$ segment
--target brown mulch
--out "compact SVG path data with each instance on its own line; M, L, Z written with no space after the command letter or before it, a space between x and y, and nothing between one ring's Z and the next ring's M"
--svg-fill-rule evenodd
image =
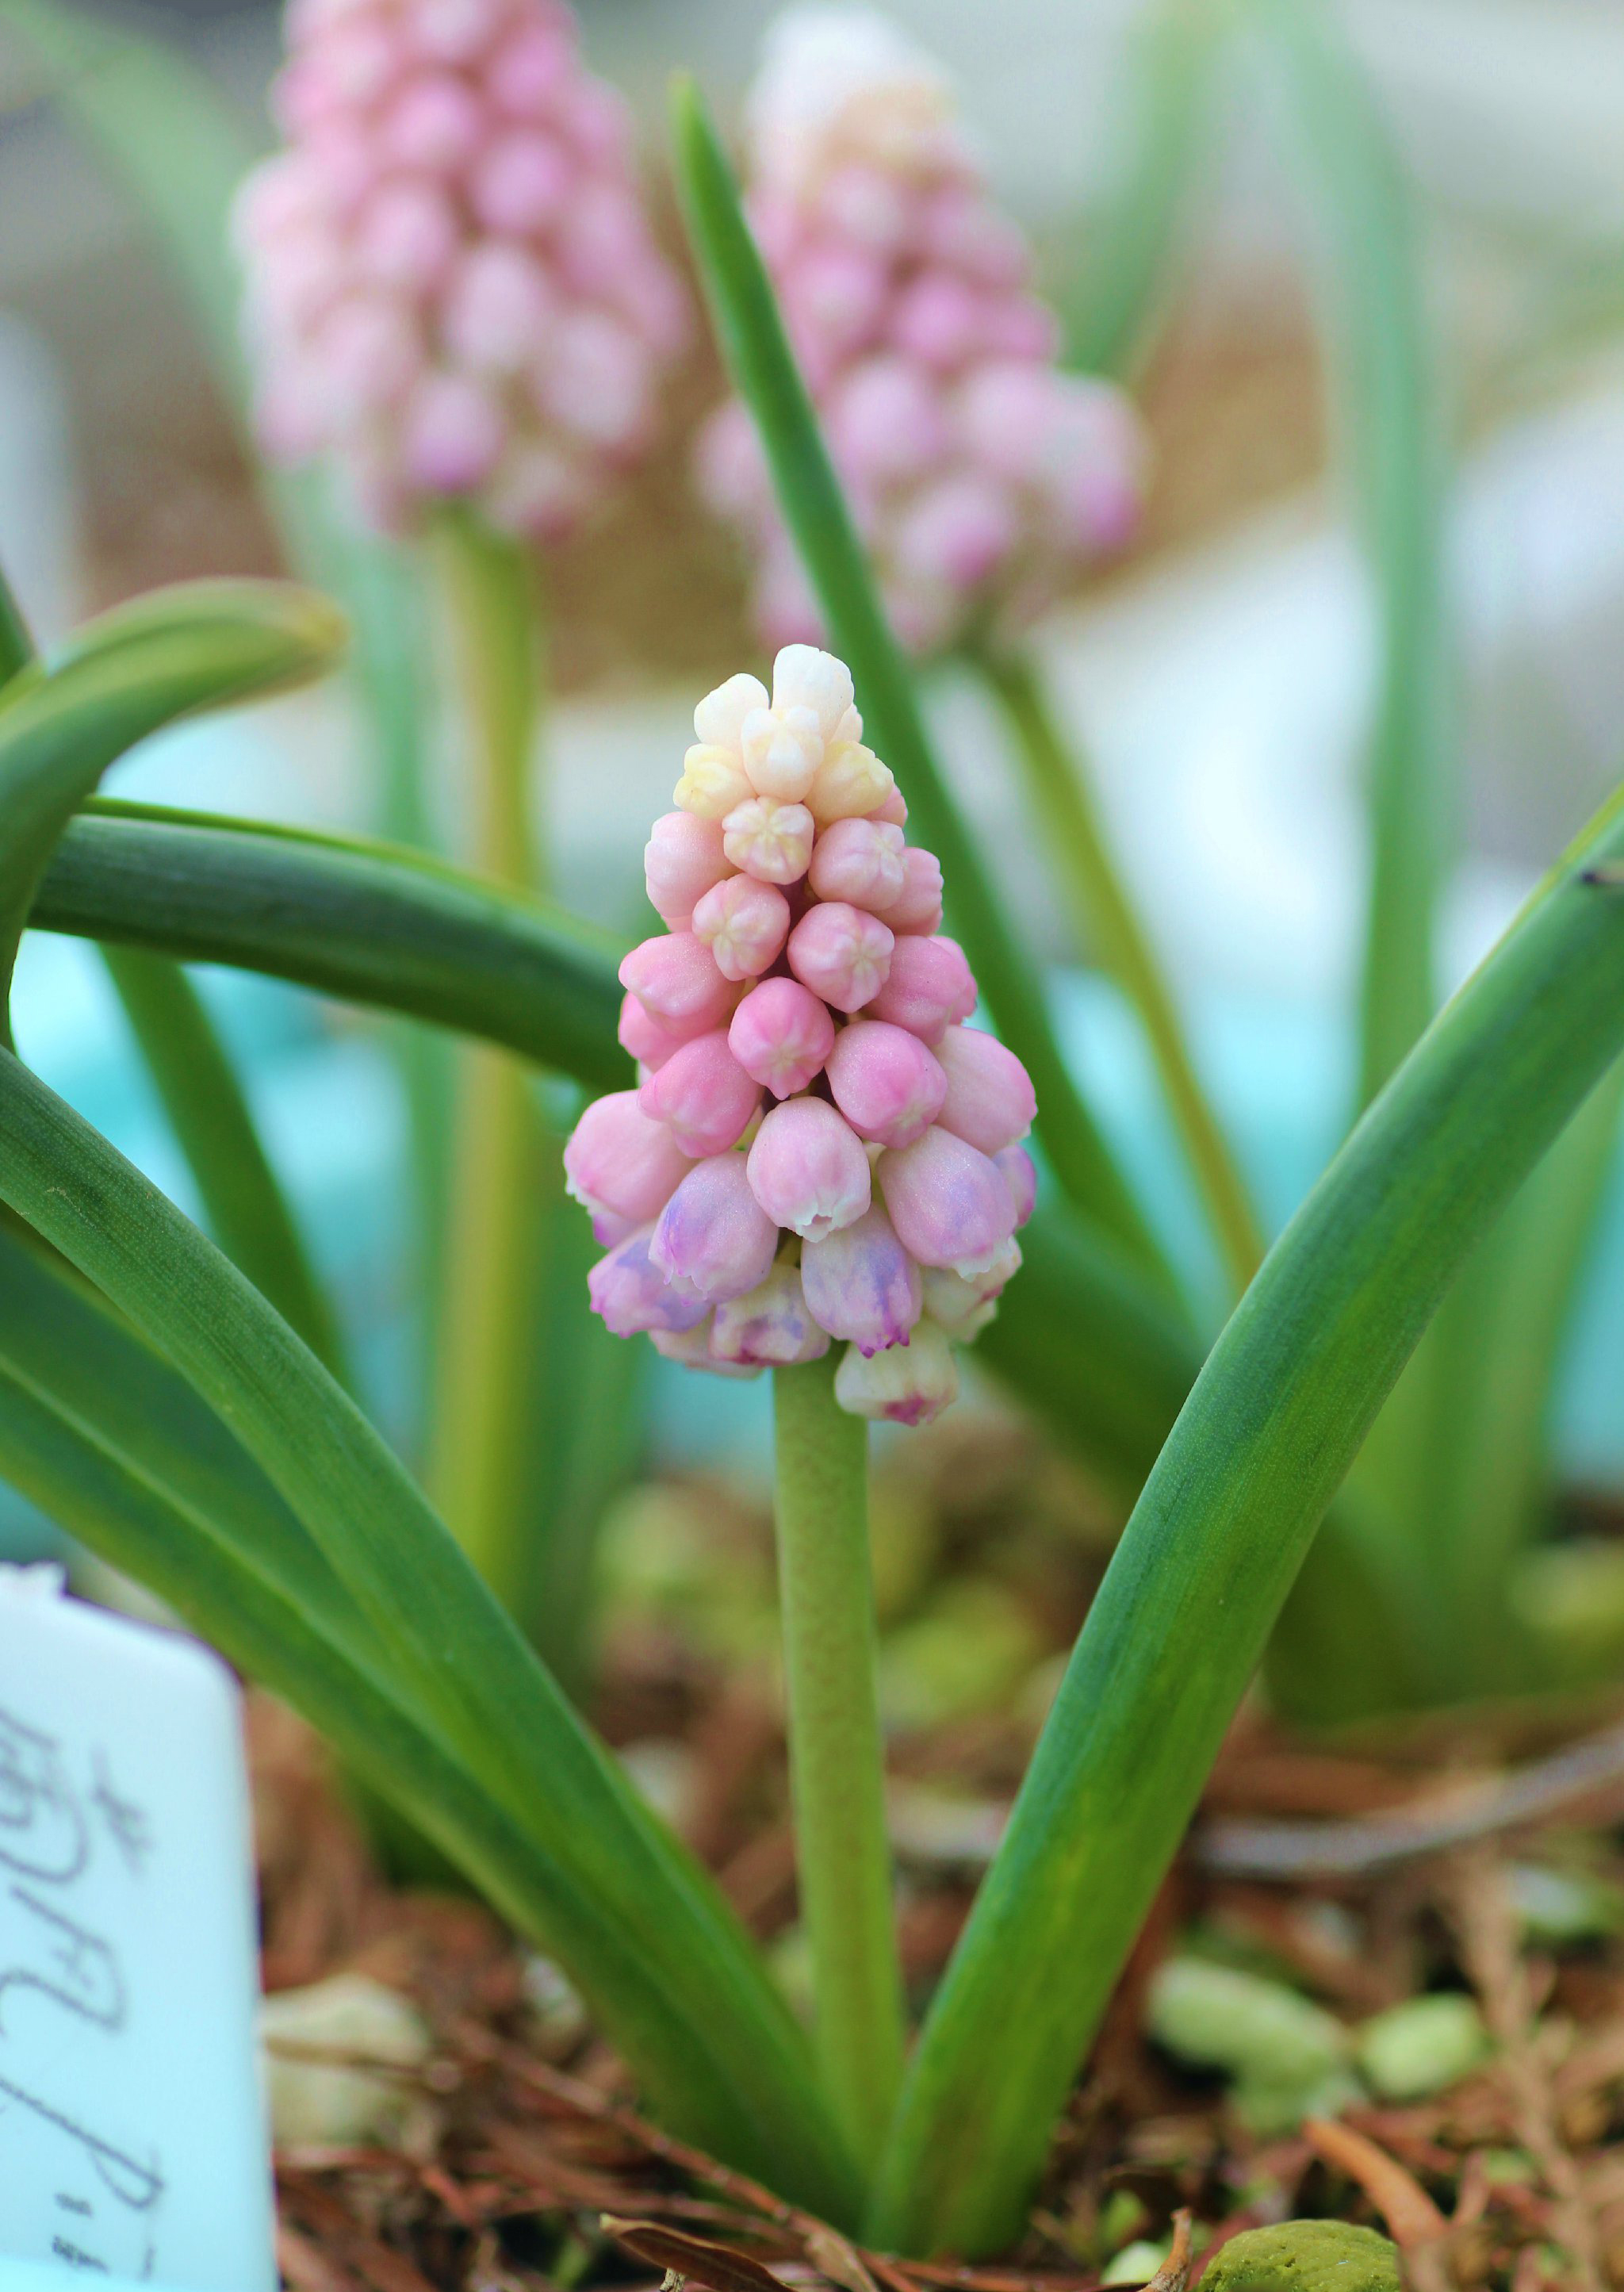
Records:
M1510 1832L1375 1869L1280 1883L1219 1874L1202 1867L1199 1840L1234 1819L1355 1823L1374 1809L1437 1799L1437 1776L1408 1756L1318 1752L1281 1740L1256 1714L1243 1715L1214 1781L1208 1820L1164 1890L1062 2126L1025 2238L998 2267L929 2266L867 2251L649 2124L617 2059L589 2030L552 2038L528 2006L523 1954L476 1903L389 1884L304 1730L277 1705L256 1699L252 1729L260 1813L268 1987L298 1987L342 1968L366 1971L411 1997L435 2033L435 2051L400 2150L280 2155L281 2269L294 2292L538 2292L542 2286L649 2285L675 2275L723 2292L828 2282L852 2292L1089 2292L1106 2254L1135 2235L1164 2236L1182 2209L1193 2215L1200 2262L1238 2230L1295 2216L1337 2215L1383 2227L1400 2243L1418 2292L1478 2287L1598 2292L1624 2280L1624 1949L1596 1943L1553 1957L1523 1947L1507 1888L1510 1859L1539 1837ZM1272 2142L1248 2136L1216 2086L1181 2072L1142 2037L1140 2003L1153 1965L1192 1921L1353 2018L1439 1986L1475 1990L1497 2046L1491 2064L1439 2098L1403 2107L1366 2105ZM726 1675L658 1677L650 1670L610 1681L602 1702L610 1735L660 1709L683 1726L700 1771L684 1821L749 1925L770 1937L793 1916L793 1866L782 1817L781 1743L769 1699ZM909 1986L922 1997L941 1970L972 1894L971 1872L909 1868L902 1928ZM1018 1764L1019 1747L959 1728L954 1748L990 1772ZM1588 1868L1621 1867L1609 1839L1591 1835Z

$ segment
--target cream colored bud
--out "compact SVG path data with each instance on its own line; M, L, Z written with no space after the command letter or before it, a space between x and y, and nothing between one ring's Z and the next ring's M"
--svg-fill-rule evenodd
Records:
M832 654L805 644L791 644L781 649L775 658L773 679L773 706L780 714L804 707L815 716L821 738L832 738L852 704L853 686L850 669Z
M797 707L754 710L740 728L744 769L755 792L780 803L796 803L804 800L824 756L824 738L816 715L810 708Z
M838 746L847 742L859 743L862 740L863 720L854 706L847 708L830 737L830 746Z
M856 742L830 747L813 780L807 802L820 827L844 818L866 817L877 811L886 800L895 784L891 771L869 748Z
M769 692L758 678L739 673L709 693L697 706L693 715L696 736L702 746L737 749L740 747L740 730L746 717L755 711L769 706Z
M704 744L692 747L685 754L683 773L673 796L677 807L703 819L721 820L752 795L753 790L738 754L731 748Z

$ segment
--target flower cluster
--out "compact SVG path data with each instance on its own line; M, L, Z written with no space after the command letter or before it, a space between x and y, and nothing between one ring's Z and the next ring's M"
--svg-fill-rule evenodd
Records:
M631 171L627 118L617 94L581 66L572 17L559 0L290 0L288 59L275 100L287 148L248 178L237 225L249 271L248 334L263 376L257 416L266 449L286 462L335 456L367 516L390 530L403 528L439 500L472 500L501 528L552 540L570 529L598 495L607 473L635 455L649 436L658 373L686 330L684 295L652 241Z
M667 927L625 959L621 1042L638 1063L639 1086L594 1102L565 1150L569 1184L609 1252L589 1277L593 1306L618 1336L647 1332L660 1352L691 1366L735 1374L809 1360L844 1343L836 1393L849 1412L917 1424L957 1396L951 1345L974 1337L1021 1260L1015 1232L1033 1207L1034 1168L1021 1145L1036 1113L1031 1085L1019 1061L990 1034L968 1026L978 994L963 951L941 932L942 878L935 859L905 839L906 807L888 769L864 743L849 670L828 653L793 644L778 654L772 697L754 676L736 675L700 702L673 811L657 821L645 854L649 897Z
M1029 254L1021 234L994 206L952 109L944 77L883 18L853 8L796 9L775 25L749 110L750 215L839 474L900 635L916 651L934 651L978 626L1030 619L1078 569L1127 538L1139 512L1143 439L1129 402L1111 384L1060 372L1054 315L1029 289ZM819 634L819 616L776 510L758 444L743 407L734 400L715 416L700 443L700 484L709 501L743 532L755 561L757 617L769 643Z

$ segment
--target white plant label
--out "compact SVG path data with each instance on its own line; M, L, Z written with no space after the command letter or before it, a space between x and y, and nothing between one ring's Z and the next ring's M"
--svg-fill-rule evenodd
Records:
M0 2253L55 2272L148 2282L177 2292L272 2292L275 2282L268 2136L256 2057L257 1964L248 1804L238 1691L227 1669L198 1645L64 1597L54 1570L0 1568Z

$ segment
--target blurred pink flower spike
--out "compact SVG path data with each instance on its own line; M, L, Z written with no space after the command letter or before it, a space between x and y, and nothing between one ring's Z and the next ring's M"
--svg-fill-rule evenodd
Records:
M1139 518L1147 456L1143 434L1129 401L1113 384L1062 372L1055 363L1059 327L1030 286L1030 255L1021 234L994 206L942 71L885 17L856 6L791 8L771 27L747 116L747 157L751 220L897 632L913 650L933 653L981 632L1000 638L1031 619L1094 561L1130 540ZM738 529L755 564L757 622L770 642L818 635L819 613L790 552L754 432L736 400L715 415L699 450L699 483L714 508Z
M590 1276L592 1303L617 1335L646 1331L666 1359L731 1376L810 1361L840 1343L836 1396L848 1412L906 1424L928 1422L957 1392L951 1347L978 1334L1021 1260L1014 1232L1032 1211L1036 1174L1021 1145L1036 1110L1022 1065L990 1036L965 1027L978 997L963 950L939 934L942 877L932 854L901 842L907 810L885 764L864 747L849 673L829 655L796 644L780 652L771 690L753 676L734 676L699 702L674 811L658 821L646 854L649 895L669 925L624 960L620 1040L642 1068L639 1088L610 1094L586 1110L566 1150L567 1179L610 1252Z
M687 332L686 296L653 240L630 165L628 125L618 98L580 63L574 19L560 0L305 0L287 11L288 58L274 101L287 147L247 178L234 220L247 272L246 334L259 376L259 428L268 452L287 462L331 458L346 474L359 508L382 527L408 530L442 501L466 501L498 527L552 542L571 530L650 438L659 378Z

